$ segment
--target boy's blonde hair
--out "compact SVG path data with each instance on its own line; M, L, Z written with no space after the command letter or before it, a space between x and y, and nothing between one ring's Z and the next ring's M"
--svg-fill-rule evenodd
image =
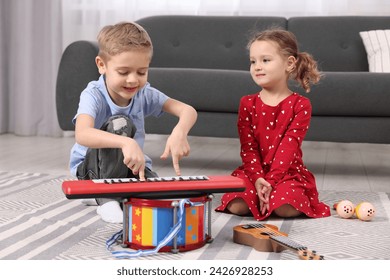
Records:
M296 66L290 74L290 77L298 82L306 92L310 92L310 85L318 83L322 75L321 74L317 67L317 63L314 59L309 53L303 52L298 52L298 44L295 35L291 32L281 29L276 28L263 31L256 33L248 43L247 48L249 49L253 42L258 41L271 41L277 44L282 55L287 57L292 56L296 59Z
M144 28L139 25L135 23L129 22L123 22L113 25L109 25L102 28L97 37L99 49L99 53L98 55L104 59L109 59L109 57L119 54L126 51L139 50L150 50L150 57L152 57L153 49L152 42L148 34Z

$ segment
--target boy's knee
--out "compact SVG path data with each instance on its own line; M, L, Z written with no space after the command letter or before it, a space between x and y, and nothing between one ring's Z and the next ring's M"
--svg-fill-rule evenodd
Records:
M119 135L127 136L133 138L135 134L136 130L136 128L132 120L126 116L118 115L109 118L105 125L104 124L104 129L105 131Z

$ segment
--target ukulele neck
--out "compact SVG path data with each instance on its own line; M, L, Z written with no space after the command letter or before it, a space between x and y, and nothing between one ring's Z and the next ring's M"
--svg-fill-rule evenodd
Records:
M284 236L278 235L269 235L269 238L274 241L285 247L289 249L297 250L297 251L301 250L305 250L308 248Z

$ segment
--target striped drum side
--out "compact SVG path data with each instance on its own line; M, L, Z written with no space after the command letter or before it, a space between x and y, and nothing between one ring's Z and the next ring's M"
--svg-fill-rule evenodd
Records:
M124 224L125 238L124 243L131 248L136 249L148 249L156 247L159 243L164 238L174 225L174 208L172 205L174 201L178 201L178 199L165 200L151 199L145 199L133 198L124 204L125 210L127 217ZM177 249L180 251L192 250L203 246L210 238L207 233L207 228L206 209L205 205L210 199L205 196L188 199L195 204L193 205L186 204L184 211L181 224L181 228L177 236ZM159 251L170 251L173 247L173 239Z

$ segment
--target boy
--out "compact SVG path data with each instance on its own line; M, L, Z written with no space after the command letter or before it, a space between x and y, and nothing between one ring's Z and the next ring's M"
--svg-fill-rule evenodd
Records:
M160 116L164 111L176 116L180 119L167 140L165 149L160 158L165 159L171 154L174 170L180 176L179 160L184 156L188 156L190 149L187 137L188 133L196 121L197 113L193 107L176 100L170 98L150 85L147 81L149 65L151 61L153 50L151 39L145 30L137 24L125 22L104 27L98 34L99 53L95 60L96 64L101 75L98 81L92 81L81 94L78 111L74 119L76 144L72 147L70 163L71 173L81 180L104 178L114 178L137 177L142 181L147 177L154 177L158 175L152 171L152 162L143 152L143 146L145 138L144 117L151 115ZM123 215L118 199L96 199L99 206L96 211L104 221L112 223L122 223Z

